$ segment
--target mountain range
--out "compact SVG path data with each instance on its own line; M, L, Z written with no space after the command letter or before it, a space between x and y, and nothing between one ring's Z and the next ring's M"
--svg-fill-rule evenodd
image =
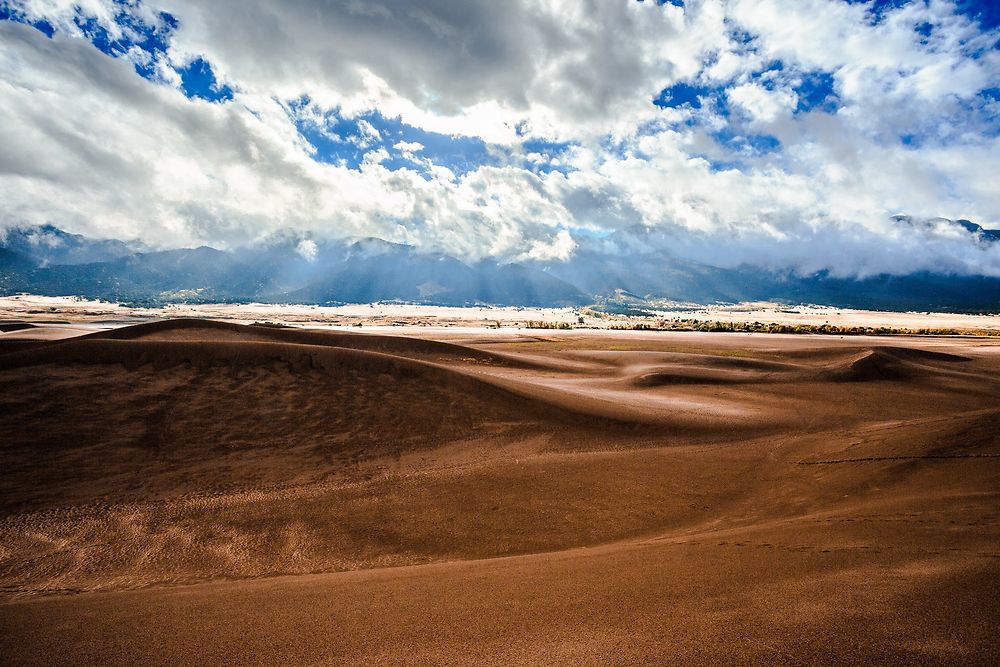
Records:
M153 305L175 302L244 302L330 304L393 301L445 305L576 306L597 303L655 304L666 301L709 303L760 300L882 310L930 310L960 312L994 312L1000 310L1000 278L923 272L900 275L883 274L860 279L837 277L825 272L804 276L752 266L725 268L678 258L666 251L608 252L606 247L635 247L635 230L631 239L579 237L577 250L568 261L472 262L374 238L334 241L280 235L269 242L229 251L203 247L157 251L124 241L92 239L49 226L9 228L0 238L0 295L23 293L72 296ZM917 229L944 225L970 237L970 243L990 244L1000 241L1000 230L989 230L969 221L940 218L927 221L897 215L896 223Z

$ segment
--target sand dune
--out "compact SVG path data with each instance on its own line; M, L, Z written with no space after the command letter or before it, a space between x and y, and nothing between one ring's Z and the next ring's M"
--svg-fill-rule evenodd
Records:
M206 342L215 343L230 341L236 342L267 341L362 350L407 356L417 356L427 358L455 358L490 363L522 365L521 361L500 355L446 342L401 336L357 334L334 330L324 331L262 325L245 325L207 320L181 318L169 320L157 321L92 333L85 337L91 339Z
M558 336L466 338L461 344L420 338L174 320L32 342L0 339L0 650L9 664L660 664L717 662L995 664L1000 656L995 630L1000 619L1000 344L976 340L586 333Z

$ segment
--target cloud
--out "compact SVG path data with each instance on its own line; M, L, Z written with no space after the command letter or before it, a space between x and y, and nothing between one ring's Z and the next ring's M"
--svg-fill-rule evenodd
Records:
M794 92L787 90L769 90L757 84L741 84L728 89L727 94L729 101L744 110L753 120L768 123L775 121L780 115L792 113L798 102L798 97Z
M871 4L823 0L692 0L685 3L579 0L312 2L150 0L133 3L47 1L9 3L18 20L0 22L0 224L49 223L89 235L135 239L163 247L204 243L231 248L291 229L310 239L374 236L468 258L562 260L576 252L580 231L643 238L682 256L729 266L747 262L800 271L830 270L844 275L929 269L1000 275L1000 252L959 237L924 238L891 222L893 213L970 218L986 227L1000 227L1000 197L992 175L1000 171L1000 55L997 29L987 30L946 1L914 2L875 14ZM204 63L202 73L221 94L200 99L185 88L183 77L193 63ZM52 39L25 22L52 26ZM94 24L108 33L104 43L95 37Z
M639 2L578 2L574 0L513 0L502 3L479 0L457 3L452 0L382 0L378 3L346 1L318 4L311 0L288 0L279 9L266 0L220 0L210 3L168 0L161 5L181 20L170 49L175 61L205 56L225 80L237 82L246 89L289 99L305 96L328 108L341 108L356 112L376 108L425 129L487 137L491 142L515 142L519 124L545 136L576 135L584 128L600 135L619 118L647 110L649 91L671 78L677 66L668 54L693 46L680 9ZM682 56L688 69L696 67L697 55Z
M424 147L420 142L399 142L393 145L395 149L401 152L408 153L414 153L422 151Z
M370 146L381 138L379 131L367 120L362 119L357 122L358 133L350 138L359 148L366 148Z
M318 252L318 246L316 242L310 239L302 239L297 244L295 249L298 254L308 261L313 261L316 259Z

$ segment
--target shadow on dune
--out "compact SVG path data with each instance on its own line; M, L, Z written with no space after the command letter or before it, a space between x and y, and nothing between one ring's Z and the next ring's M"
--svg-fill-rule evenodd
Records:
M894 347L873 347L827 367L818 375L823 379L838 382L866 382L884 380L905 380L934 374L943 370L948 371L947 367L957 362L969 362L969 357L942 352L910 348Z

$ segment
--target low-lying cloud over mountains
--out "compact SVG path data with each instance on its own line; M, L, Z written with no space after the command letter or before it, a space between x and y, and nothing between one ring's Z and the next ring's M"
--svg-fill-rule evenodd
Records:
M669 252L669 239L656 236L642 228L627 230L599 239L587 236L572 239L577 248L569 259L527 259L514 262L470 261L373 238L344 241L323 241L288 232L249 247L226 251L205 247L152 252L115 240L96 241L48 227L9 229L0 244L0 294L27 292L147 303L241 301L320 304L359 303L390 300L443 305L499 304L533 306L583 305L606 300L638 303L668 300L705 303L756 300L820 303L847 307L966 311L991 311L1000 303L1000 278L927 272L846 277L822 271L806 274L744 264L728 267L684 259ZM985 248L1000 246L1000 233L964 220L898 218L895 223L918 244L942 235Z

